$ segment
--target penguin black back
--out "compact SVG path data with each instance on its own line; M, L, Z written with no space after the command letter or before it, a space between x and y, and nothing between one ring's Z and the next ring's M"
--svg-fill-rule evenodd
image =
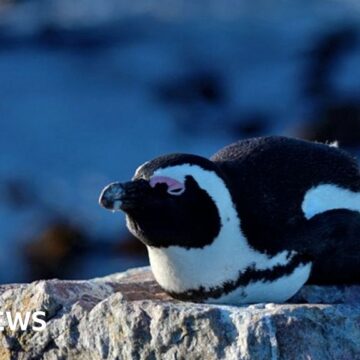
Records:
M306 219L302 210L302 205L306 191L321 184L332 184L356 192L360 192L360 175L358 163L346 152L333 146L285 137L272 136L244 140L230 145L222 149L210 159L216 163L223 173L230 189L238 212L241 219L242 229L254 248L270 254L276 253L283 247L286 236L291 236L291 232L302 224Z

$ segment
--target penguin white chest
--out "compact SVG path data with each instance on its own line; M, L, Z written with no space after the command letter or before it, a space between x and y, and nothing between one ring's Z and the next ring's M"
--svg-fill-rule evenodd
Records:
M311 263L297 263L292 261L298 256L295 252L284 251L272 257L244 248L242 253L228 247L227 251L222 251L220 241L204 249L184 249L179 247L159 248L148 248L151 267L156 280L164 290L180 298L198 298L205 302L235 304L266 302L281 302L285 301L295 294L307 280L310 274Z

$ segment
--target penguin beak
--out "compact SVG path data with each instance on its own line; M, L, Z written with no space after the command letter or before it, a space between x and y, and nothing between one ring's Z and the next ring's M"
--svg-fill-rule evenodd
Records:
M140 201L143 197L146 191L150 186L146 180L141 179L123 183L117 182L112 183L105 187L101 193L99 200L99 204L103 207L109 210L116 211L124 210L124 211L138 207Z

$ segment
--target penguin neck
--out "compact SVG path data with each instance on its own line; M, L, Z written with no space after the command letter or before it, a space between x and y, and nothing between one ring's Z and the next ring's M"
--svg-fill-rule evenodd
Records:
M229 229L221 231L213 243L202 248L184 248L179 246L159 247L147 246L150 263L154 275L159 284L166 290L176 292L183 292L189 289L196 288L203 286L213 286L222 282L227 278L235 277L241 267L242 260L241 251L241 242L233 237L234 234Z
M236 279L241 271L245 271L250 265L259 270L269 268L279 264L284 266L289 260L287 250L272 258L251 248L241 229L241 223L232 201L231 196L224 183L216 187L216 192L212 191L214 187L206 189L215 202L217 206L221 220L221 228L219 233L212 243L201 248L186 248L178 246L160 247L147 246L151 268L156 280L166 291L177 293L188 291L189 289L208 288L221 285L227 281Z

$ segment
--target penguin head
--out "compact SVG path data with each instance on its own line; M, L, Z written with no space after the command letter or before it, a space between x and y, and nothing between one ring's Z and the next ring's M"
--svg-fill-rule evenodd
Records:
M214 163L207 159L195 155L179 154L172 154L157 158L140 166L136 171L132 181L124 183L113 183L107 186L101 194L99 201L102 206L111 210L122 210L126 213L127 226L132 233L144 243L149 246L156 247L180 246L186 248L201 248L212 243L219 233L222 226L219 207L214 196L225 184L221 178L219 170Z

